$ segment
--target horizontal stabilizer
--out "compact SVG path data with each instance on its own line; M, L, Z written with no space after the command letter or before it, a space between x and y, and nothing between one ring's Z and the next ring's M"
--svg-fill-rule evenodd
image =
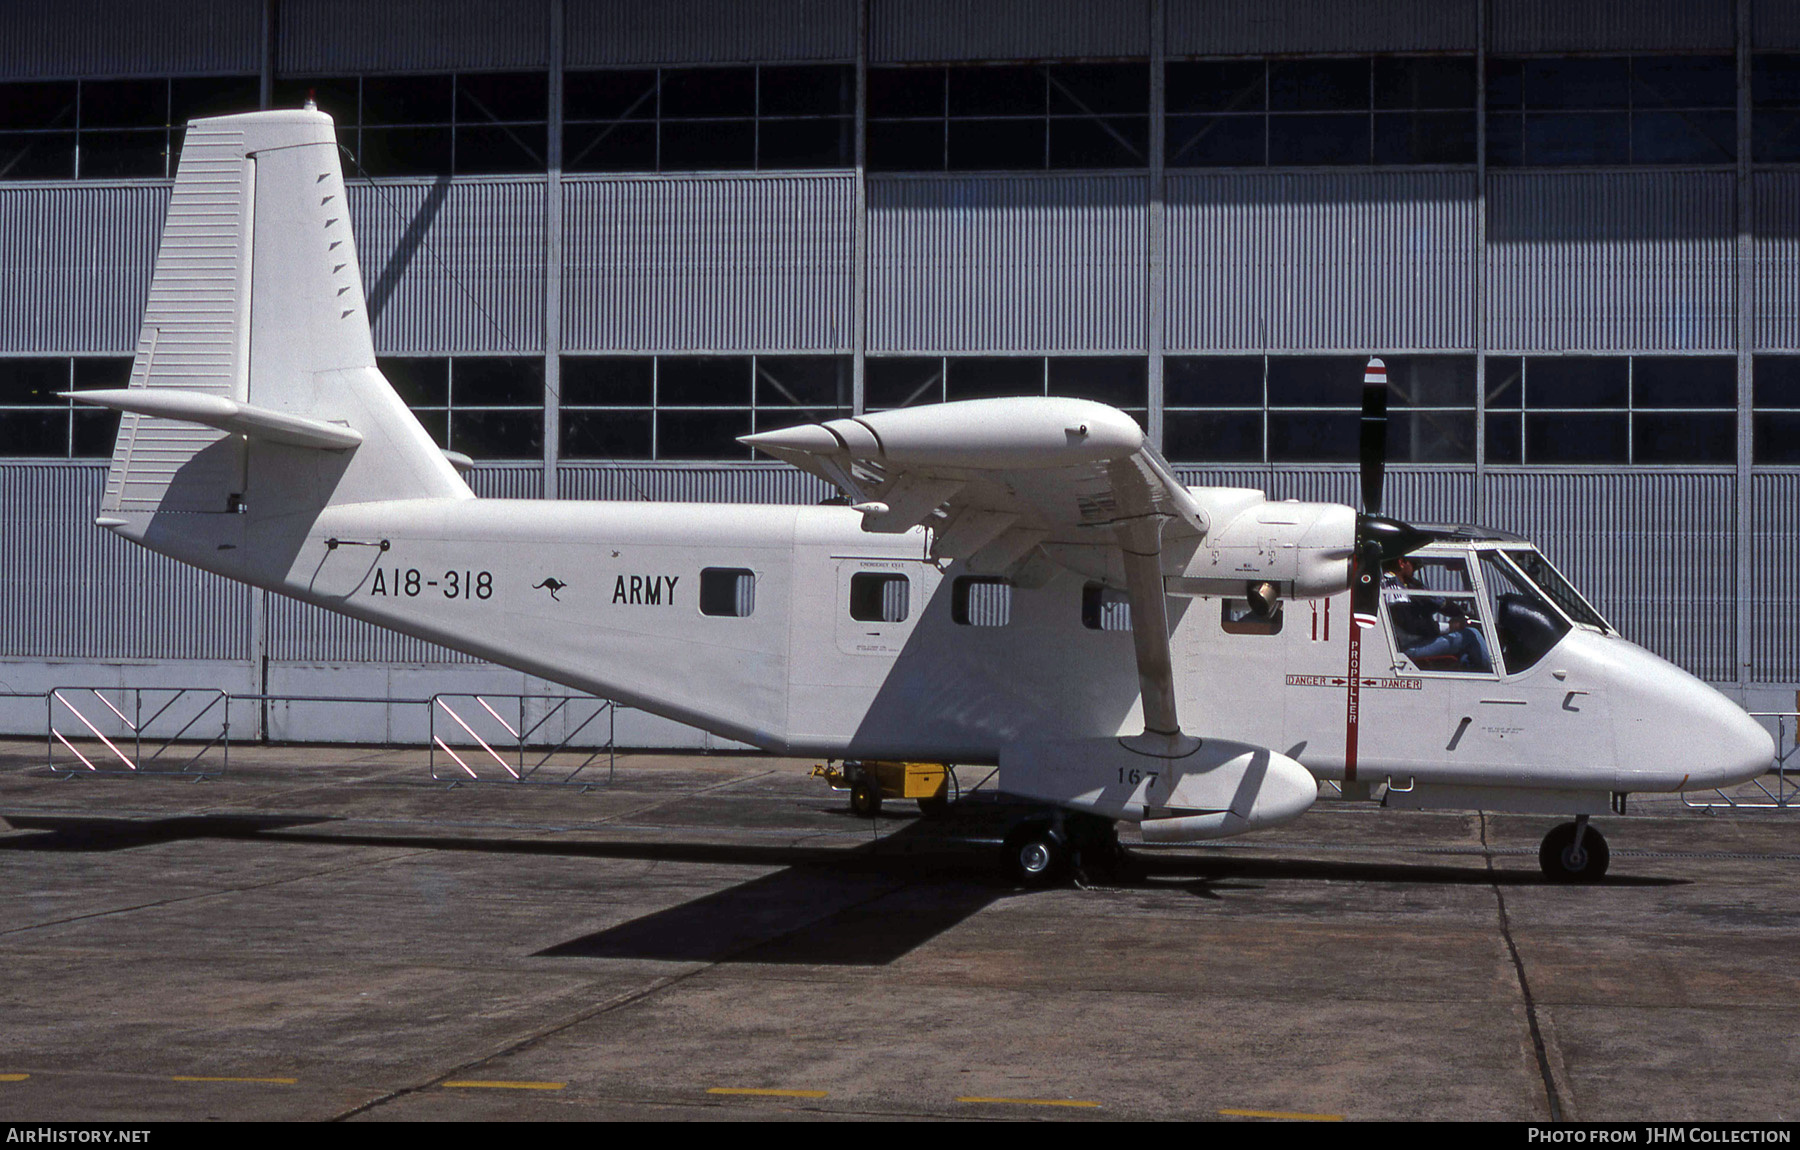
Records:
M195 423L281 445L337 451L351 450L364 442L361 434L345 426L271 410L208 393L165 387L63 392L64 397L122 412Z

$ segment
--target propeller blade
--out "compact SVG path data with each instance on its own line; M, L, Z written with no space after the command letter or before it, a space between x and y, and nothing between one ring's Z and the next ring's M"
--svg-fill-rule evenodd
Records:
M1380 358L1370 358L1367 363L1363 382L1360 442L1361 493L1364 513L1371 516L1380 514L1386 457L1386 421L1388 390L1385 364Z

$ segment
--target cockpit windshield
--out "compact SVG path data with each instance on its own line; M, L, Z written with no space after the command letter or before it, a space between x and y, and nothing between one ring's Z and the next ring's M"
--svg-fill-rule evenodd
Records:
M1535 549L1510 549L1505 552L1506 558L1533 584L1574 622L1607 631L1613 630L1594 609Z

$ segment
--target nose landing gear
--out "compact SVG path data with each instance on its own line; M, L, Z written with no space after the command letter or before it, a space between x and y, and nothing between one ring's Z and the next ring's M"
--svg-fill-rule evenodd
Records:
M1609 866L1610 853L1603 835L1589 825L1589 816L1581 815L1573 822L1559 825L1546 835L1539 849L1540 868L1552 882L1574 883L1590 883L1600 881Z

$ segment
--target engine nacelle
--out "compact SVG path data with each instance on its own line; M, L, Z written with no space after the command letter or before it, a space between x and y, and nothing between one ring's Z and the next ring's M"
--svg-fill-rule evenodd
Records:
M1142 824L1145 842L1201 841L1271 828L1293 820L1310 808L1317 794L1316 778L1295 760L1264 747L1218 739L1202 739L1192 753L1173 759L1135 751L1118 737L1019 742L1001 748L999 786L1003 792Z
M1227 519L1215 515L1212 529L1190 557L1180 575L1167 580L1170 593L1243 597L1247 586L1271 583L1283 597L1314 598L1339 594L1348 588L1356 531L1355 509L1339 504L1264 501L1253 504Z

